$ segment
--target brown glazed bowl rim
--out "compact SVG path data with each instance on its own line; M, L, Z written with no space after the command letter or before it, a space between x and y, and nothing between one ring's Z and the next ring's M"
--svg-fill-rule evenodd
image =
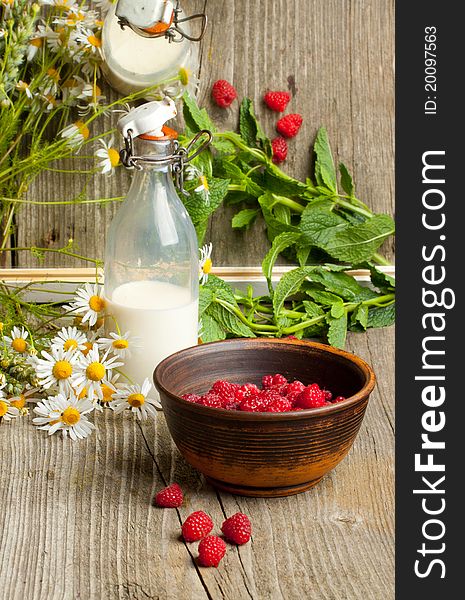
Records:
M204 343L181 350L169 356L159 363L153 374L153 380L157 389L162 392L181 406L192 411L207 414L220 416L231 420L250 421L277 421L306 419L338 412L358 403L370 395L376 384L376 376L370 365L360 357L356 355L329 345L311 341L268 338L232 338L230 339ZM240 342L250 344L267 342L267 344L274 345L312 347L324 352L341 357L356 365L365 377L365 384L358 392L340 402L323 407L276 413L268 412L235 411L219 408L203 406L183 399L172 392L160 382L160 374L168 363L175 358L204 347L218 345L226 345Z

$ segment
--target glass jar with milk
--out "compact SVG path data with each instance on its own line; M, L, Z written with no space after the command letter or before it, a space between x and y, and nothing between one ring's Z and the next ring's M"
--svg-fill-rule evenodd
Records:
M132 381L140 383L147 377L152 380L153 370L159 362L174 352L195 345L198 338L198 290L199 272L197 236L190 218L174 187L172 173L181 176L183 162L189 160L188 152L163 133L163 123L176 115L176 106L171 99L149 102L133 110L118 121L118 128L125 138L126 148L121 154L123 164L136 170L126 199L110 225L105 252L105 271L104 292L107 304L107 329L137 337L142 350L125 361L124 372ZM206 131L208 144L212 134Z
M175 3L170 0L118 0L109 10L105 19L102 35L103 72L110 85L122 94L127 95L151 87L147 97L152 99L161 90L173 97L182 93L189 82L195 81L195 74L198 69L198 46L195 42L201 41L208 20L204 13L181 18L182 11L179 5L179 0ZM190 24L197 21L199 32L197 36L192 35ZM195 86L191 86L191 92L195 92ZM178 76L182 67L183 76Z

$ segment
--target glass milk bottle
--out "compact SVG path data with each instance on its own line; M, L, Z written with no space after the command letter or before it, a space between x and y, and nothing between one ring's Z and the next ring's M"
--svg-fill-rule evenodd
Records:
M146 96L153 98L162 91L173 97L181 95L198 68L198 42L203 36L207 22L206 14L198 14L182 18L179 2L174 3L169 0L118 0L109 10L105 18L102 35L103 72L107 80L113 88L125 95L155 86ZM196 38L191 34L190 25L191 21L198 21L200 32ZM183 67L183 75L180 82L179 72Z
M121 369L134 383L141 383L147 377L151 382L154 369L160 361L177 351L197 344L198 335L198 284L199 276L197 235L190 218L174 187L172 171L181 172L183 159L189 159L175 141L163 135L162 125L177 114L173 100L166 99L147 103L133 110L119 120L118 127L126 141L126 151L122 151L123 164L136 169L127 197L110 225L105 251L104 288L108 316L106 320L108 329L137 338L141 350L130 357ZM138 150L139 157L134 155L134 149Z

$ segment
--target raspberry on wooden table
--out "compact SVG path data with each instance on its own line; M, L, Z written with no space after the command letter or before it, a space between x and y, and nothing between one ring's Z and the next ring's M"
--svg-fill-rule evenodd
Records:
M237 96L237 93L233 85L226 80L218 80L213 84L212 91L212 97L215 102L219 107L224 108L229 107Z
M238 512L233 515L224 521L222 525L221 530L227 540L236 544L241 545L247 543L250 539L252 530L250 521L246 514Z
M285 161L287 157L288 151L288 145L285 139L279 136L273 139L271 143L272 147L272 153L273 151L272 159L275 164L279 164Z
M187 517L182 526L182 533L183 537L186 542L192 542L200 540L210 533L214 525L211 517L202 511L196 511Z
M292 96L288 92L282 91L268 91L264 96L263 100L268 107L272 110L278 112L284 112Z
M198 561L201 566L208 567L217 567L226 553L226 544L223 539L217 536L208 536L203 538L199 544L198 551L199 552Z
M174 483L169 486L163 489L156 494L155 499L155 504L160 507L165 508L176 508L181 506L183 502L183 493L180 487L177 483Z
M285 116L278 120L276 127L277 131L285 138L291 138L296 136L299 131L303 121L302 115L298 114L291 114Z

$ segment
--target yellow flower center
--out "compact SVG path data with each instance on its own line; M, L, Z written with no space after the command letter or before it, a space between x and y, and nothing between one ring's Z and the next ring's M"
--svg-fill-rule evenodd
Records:
M199 177L199 181L206 191L209 191L209 186L208 181L206 176L203 175Z
M29 85L25 82L21 80L16 84L16 88L17 90L25 92L29 87Z
M61 417L61 421L67 425L70 426L76 425L79 421L81 417L80 413L79 412L76 408L72 407L69 407L62 413Z
M209 258L207 258L204 263L203 267L202 268L203 273L208 274L211 272L212 268L212 260Z
M178 74L179 75L179 79L180 81L183 86L187 86L188 85L190 73L188 69L181 67Z
M43 44L43 39L39 37L40 38L37 38L30 40L30 45L35 46L33 47L41 48Z
M47 75L56 82L57 82L60 80L60 76L58 71L57 70L53 68L49 68L47 71Z
M92 381L101 381L105 377L106 371L105 366L98 362L93 362L87 367L86 372L87 377Z
M95 22L96 27L98 28L102 28L104 24L104 21L97 19Z
M129 344L128 345L128 341L123 339L117 339L119 340L115 340L112 342L112 346L116 349L127 349Z
M65 351L67 351L71 349L75 350L78 346L78 342L74 339L69 339L64 343L63 347Z
M84 387L78 396L78 399L84 399L87 395L87 389L88 388Z
M72 365L67 361L57 361L53 367L52 372L53 376L58 380L62 380L66 379L71 376L72 372Z
M21 409L25 407L26 401L25 397L22 393L18 398L15 399L10 401L11 406L18 408L16 409Z
M81 121L78 121L74 123L74 124L84 139L88 138L90 133L88 128L85 124L85 123Z
M128 396L127 401L132 407L137 408L141 407L145 402L145 396L139 393L135 393Z
M105 307L105 301L102 297L94 295L90 297L89 301L89 305L90 309L96 312L101 312Z
M93 35L91 35L87 37L88 42L94 47L99 48L100 48L102 44L101 39Z
M0 418L4 416L7 412L8 411L8 407L7 403L1 400L0 401Z
M85 356L87 356L88 352L92 349L92 344L93 343L85 341L83 345L85 346L85 349L82 350L82 354Z
M108 156L112 167L116 167L119 163L120 161L120 157L119 153L116 149L112 148L108 148Z
M27 345L26 341L22 338L16 338L12 340L11 346L16 352L20 353L24 353L27 347Z
M113 398L114 390L105 384L101 384L101 390L103 394L102 402L106 403L110 402Z

